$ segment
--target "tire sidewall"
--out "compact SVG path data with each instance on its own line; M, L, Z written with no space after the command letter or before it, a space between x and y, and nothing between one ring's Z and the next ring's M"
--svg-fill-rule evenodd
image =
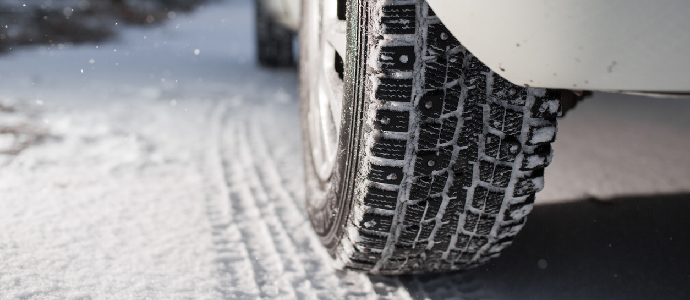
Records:
M364 119L364 90L363 83L365 58L361 55L365 52L367 44L357 37L366 37L365 20L359 15L363 10L358 0L349 0L347 4L347 49L357 49L357 51L348 51L346 58L347 62L345 70L343 106L337 154L331 177L328 181L323 181L317 176L312 155L312 145L310 141L308 116L309 106L309 93L316 88L310 86L310 77L317 74L311 74L306 59L300 59L299 69L300 87L300 110L306 190L305 194L307 211L313 226L322 243L333 257L336 253L345 229L354 198L354 188L360 163L363 156L362 149L362 130ZM314 12L307 6L310 0L302 0L302 21L300 32L300 45L307 45L310 34L308 23ZM300 57L305 58L314 53L308 53L308 47L300 46Z

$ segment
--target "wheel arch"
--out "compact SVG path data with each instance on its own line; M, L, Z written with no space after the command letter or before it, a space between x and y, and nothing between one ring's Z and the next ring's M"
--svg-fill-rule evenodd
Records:
M490 68L513 83L524 86L566 89L674 92L690 92L690 57L686 54L690 45L690 20L686 17L690 8L690 2L679 0L656 2L637 0L620 0L602 1L592 0L570 1L559 0L491 1L467 0L427 0L439 17L453 34L471 51Z

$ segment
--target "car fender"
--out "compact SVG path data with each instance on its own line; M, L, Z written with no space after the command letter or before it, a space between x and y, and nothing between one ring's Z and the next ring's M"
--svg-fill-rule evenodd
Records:
M525 0L521 1L501 0L427 0L433 10L456 38L478 58L494 71L515 84L536 87L572 89L673 92L690 92L690 1L676 0L647 1L641 0Z

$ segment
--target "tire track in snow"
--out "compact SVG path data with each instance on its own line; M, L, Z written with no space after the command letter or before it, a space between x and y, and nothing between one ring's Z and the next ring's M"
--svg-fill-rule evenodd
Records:
M229 192L226 184L227 180L222 165L221 151L220 144L222 131L223 119L227 109L225 103L221 102L213 108L210 114L210 135L206 146L205 169L201 171L209 178L206 189L206 208L210 223L214 250L216 256L213 262L215 266L213 274L217 281L216 289L221 295L223 299L254 299L258 297L259 290L254 280L253 269L246 246L237 226L233 221L231 208L228 200Z
M302 251L297 252L291 251L290 255L301 255L302 264L314 268L309 270L309 277L314 284L314 288L319 289L319 298L326 298L332 295L339 299L347 297L358 297L374 299L411 299L403 285L396 277L374 277L351 271L344 271L334 272L330 265L331 259L314 234L305 212L299 207L297 201L283 185L284 179L279 172L274 159L268 149L266 135L261 129L264 123L258 121L266 118L251 118L250 131L250 141L247 145L254 151L251 157L255 156L259 163L255 163L257 171L263 184L263 189L270 197L277 209L277 215L292 238L294 245L299 246ZM260 112L266 114L265 109ZM332 285L337 282L337 286Z
M348 278L339 278L329 265L330 257L312 232L311 224L307 220L306 213L299 208L295 200L282 184L283 180L279 173L273 158L268 151L267 143L262 137L266 137L260 129L261 125L255 118L251 125L250 144L259 163L255 163L256 171L260 176L262 187L268 194L270 200L275 208L275 214L280 221L282 226L288 233L293 246L287 249L285 254L298 258L303 269L303 276L309 279L319 299L340 299L348 297L359 297L366 298L373 295L371 287L366 284L362 284L364 275L355 273L342 272L342 277Z
M285 275L285 267L276 246L276 241L271 232L269 224L257 205L255 195L255 188L251 187L252 181L246 174L251 171L238 146L242 144L241 135L243 124L237 124L230 122L221 144L223 165L230 190L230 202L233 209L236 222L242 237L245 241L252 263L255 282L259 289L260 298L269 299L296 299L297 295L291 283Z
M270 234L274 242L276 253L279 257L283 265L282 274L279 275L289 281L301 299L317 299L317 296L312 287L311 282L307 279L306 274L301 261L298 260L293 242L286 231L286 228L279 218L279 213L276 207L276 203L270 200L262 183L253 154L256 150L251 148L245 121L237 125L238 129L237 143L235 143L240 153L239 157L242 164L247 183L249 188L252 192L257 208L261 214L261 218L266 224Z

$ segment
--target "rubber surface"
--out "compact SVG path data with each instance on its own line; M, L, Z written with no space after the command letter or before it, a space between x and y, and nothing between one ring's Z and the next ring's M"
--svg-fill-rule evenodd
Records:
M368 42L359 59L369 61L362 81L352 80L347 84L355 94L360 90L364 99L362 119L353 121L351 130L360 132L362 152L351 165L357 165L354 191L340 201L349 214L338 243L325 243L334 257L347 267L382 274L398 274L467 269L485 262L506 247L523 225L534 201L534 193L543 188L543 168L552 161L550 143L554 141L556 132L556 116L560 115L559 91L518 87L506 81L486 67L455 39L423 1L379 1L357 6L367 23L364 40L349 31L351 42ZM323 221L310 212L317 228ZM344 174L334 178L348 178L352 174Z

